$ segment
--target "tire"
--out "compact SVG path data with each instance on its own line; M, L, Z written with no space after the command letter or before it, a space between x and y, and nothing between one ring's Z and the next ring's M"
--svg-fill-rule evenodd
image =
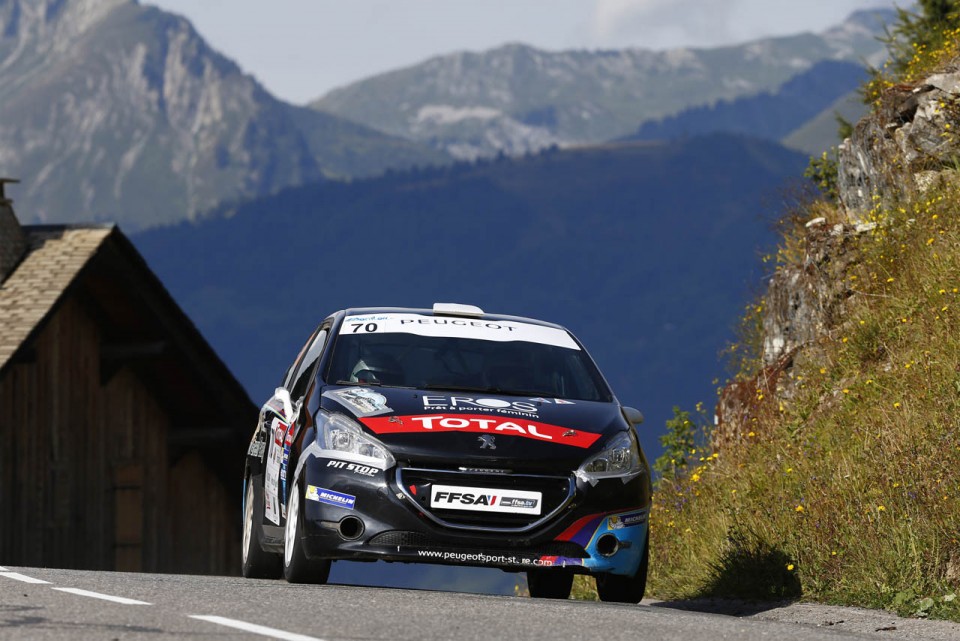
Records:
M305 555L302 542L303 532L303 517L301 506L303 501L299 488L299 480L293 486L290 493L287 510L284 537L283 574L287 581L291 583L307 583L322 584L327 582L331 566L331 560L310 560Z
M571 592L574 575L572 571L561 569L534 569L526 571L530 596L534 598L560 599L564 600L569 598Z
M630 603L635 604L640 602L644 596L648 570L649 558L649 532L644 543L644 550L640 565L636 573L632 576L616 575L604 573L596 575L596 584L598 595L601 601L607 602Z
M263 493L256 490L257 485L255 479L260 477L248 477L244 502L242 548L242 576L250 578L279 579L282 575L281 556L264 550L261 545L262 536L263 504Z

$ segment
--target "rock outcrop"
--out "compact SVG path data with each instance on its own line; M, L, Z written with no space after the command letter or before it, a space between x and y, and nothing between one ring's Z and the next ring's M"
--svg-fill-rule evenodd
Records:
M949 71L931 76L915 86L899 85L885 93L874 114L858 122L853 136L842 143L839 149L839 176L840 198L848 218L852 222L862 220L878 204L889 206L898 195L915 192L929 184L934 175L929 173L955 169L960 123L960 72Z
M839 149L839 220L828 221L821 217L808 222L800 235L802 250L797 258L779 266L769 284L762 306L763 349L761 371L751 379L736 381L722 391L717 410L718 426L715 439L720 443L735 441L755 426L760 397L790 397L790 368L800 359L817 359L819 343L844 326L846 302L856 295L849 276L859 261L858 236L876 227L876 214L882 209L899 206L899 201L918 195L941 180L956 181L959 175L957 163L960 151L960 66L955 65L916 84L895 86L886 91L876 109L856 125L853 135L842 143Z

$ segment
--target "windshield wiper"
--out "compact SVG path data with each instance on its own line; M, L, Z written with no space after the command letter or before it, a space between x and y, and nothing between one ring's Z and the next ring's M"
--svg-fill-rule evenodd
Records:
M432 383L422 385L423 389L470 392L491 393L509 393L499 388L486 386L474 386L456 385Z
M398 385L384 384L378 381L358 381L356 382L344 380L339 380L334 383L338 385L359 386L372 386L402 389L415 389L414 387L406 385Z
M539 391L534 391L511 389L505 389L493 386L470 386L439 384L427 384L423 386L424 389L487 393L515 396L546 397L552 397L555 395Z

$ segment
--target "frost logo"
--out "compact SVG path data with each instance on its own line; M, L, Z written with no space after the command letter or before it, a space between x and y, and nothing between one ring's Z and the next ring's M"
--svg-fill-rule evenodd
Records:
M481 444L480 449L489 449L496 450L495 437L491 435L481 435L477 437Z
M445 411L471 411L484 410L494 413L521 416L536 416L538 412L538 407L536 403L529 401L510 401L494 398L477 398L461 396L424 395L422 399L425 410Z

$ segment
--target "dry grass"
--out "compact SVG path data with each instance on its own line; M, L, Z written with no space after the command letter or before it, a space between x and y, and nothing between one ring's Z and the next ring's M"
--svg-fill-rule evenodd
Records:
M822 347L824 356L817 362L801 362L790 373L791 395L757 399L757 420L742 443L717 452L701 452L697 466L682 478L660 482L652 515L651 592L661 597L734 596L750 598L801 597L825 602L896 608L906 614L928 614L960 620L960 542L960 234L960 190L953 185L908 206L872 213L879 226L860 237L862 260L850 276L857 292L835 337Z

